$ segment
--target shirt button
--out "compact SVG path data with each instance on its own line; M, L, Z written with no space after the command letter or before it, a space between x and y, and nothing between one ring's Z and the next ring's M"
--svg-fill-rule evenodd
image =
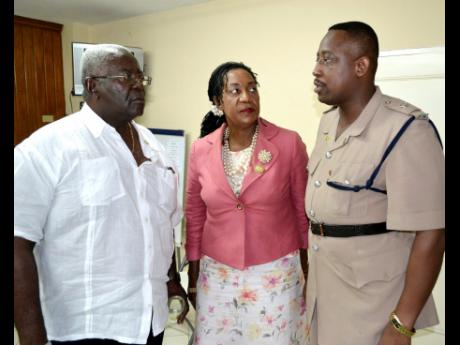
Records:
M242 210L243 208L242 204L237 204L236 208L239 210Z
M319 247L317 244L313 244L312 247L312 248L314 251L318 251Z
M347 186L348 185L350 184L350 181L347 179L345 179L344 182Z
M321 182L318 180L317 179L314 183L314 186L318 188L319 187L321 186Z
M325 155L326 159L330 159L332 157L332 153L329 151L327 151Z
M315 215L315 213L313 209L309 209L311 210L309 212L310 216L314 217Z
M145 216L144 221L145 223L149 223L149 219L146 217Z

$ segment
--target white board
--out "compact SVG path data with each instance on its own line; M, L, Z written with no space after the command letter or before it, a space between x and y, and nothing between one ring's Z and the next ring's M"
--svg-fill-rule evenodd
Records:
M159 129L157 128L149 128L149 129L161 143L165 147L168 157L174 162L175 166L178 170L179 180L178 196L183 206L184 203L184 187L185 165L185 149L186 143L184 130ZM174 228L174 234L176 246L180 247L182 243L182 232L183 220Z

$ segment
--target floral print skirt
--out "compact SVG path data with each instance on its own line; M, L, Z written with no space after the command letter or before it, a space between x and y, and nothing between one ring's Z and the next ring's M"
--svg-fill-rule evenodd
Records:
M197 293L197 308L195 338L194 345L224 345L228 344L249 345L306 345L306 313L303 292L305 282L300 262L299 251L297 250L287 255L270 263L251 266L243 270L236 269L218 262L206 256L201 259Z

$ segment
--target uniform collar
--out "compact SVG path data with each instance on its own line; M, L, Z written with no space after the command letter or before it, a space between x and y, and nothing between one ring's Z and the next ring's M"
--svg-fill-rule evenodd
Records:
M378 86L376 86L376 90L371 98L358 117L350 126L347 131L347 136L359 136L364 130L373 118L381 102L382 94Z

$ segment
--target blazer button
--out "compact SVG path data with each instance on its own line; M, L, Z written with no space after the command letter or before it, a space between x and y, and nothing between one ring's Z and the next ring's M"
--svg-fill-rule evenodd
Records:
M236 207L238 210L242 210L243 208L242 204L238 203Z

